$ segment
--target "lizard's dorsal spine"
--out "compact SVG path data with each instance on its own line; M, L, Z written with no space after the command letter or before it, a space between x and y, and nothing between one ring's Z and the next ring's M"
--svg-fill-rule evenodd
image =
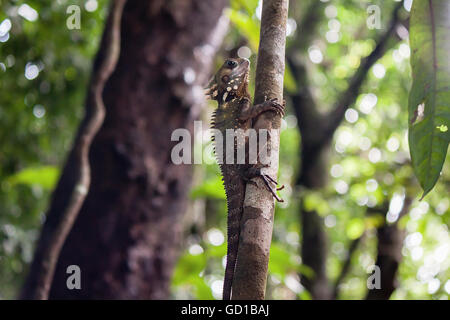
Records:
M242 215L245 192L245 183L242 176L243 164L225 164L226 154L226 129L246 129L247 123L238 121L237 117L240 107L240 102L238 97L227 102L219 103L219 107L213 115L212 124L212 128L220 131L222 139L213 138L215 150L218 143L222 143L223 156L219 164L221 171L226 195L227 205L227 259L225 273L223 292L223 300L229 300L231 296L231 289L236 262L239 243L240 229L240 223ZM236 145L234 141L229 143Z

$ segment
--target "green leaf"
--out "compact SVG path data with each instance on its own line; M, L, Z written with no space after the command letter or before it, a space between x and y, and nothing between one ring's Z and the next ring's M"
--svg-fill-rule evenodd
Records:
M295 79L289 66L290 65L286 65L285 67L284 82L284 88L290 93L295 93L297 89L297 85Z
M270 255L269 264L268 268L270 273L278 274L284 278L289 271L295 270L296 266L291 259L291 254L286 250L282 247L276 244L277 243L272 243L270 250Z
M304 197L304 208L308 211L316 211L321 215L325 215L329 210L329 206L320 193L315 191L309 191Z
M348 222L347 226L346 231L348 238L353 240L356 239L362 235L365 230L365 223L363 219L359 218L353 218Z
M11 184L19 184L32 185L36 184L40 186L45 189L52 189L55 185L57 181L59 174L59 169L54 166L40 166L42 167L27 168L20 171L9 177L8 179Z
M312 300L312 296L311 295L307 290L304 290L302 291L297 295L300 300Z
M224 190L223 183L220 177L215 177L217 178L207 180L202 184L192 190L191 195L192 199L201 198L227 199L226 198L225 192Z
M232 1L231 2L231 7L234 9L245 8L245 9L249 15L253 15L255 12L258 5L259 0L234 0Z
M229 9L227 12L228 16L233 24L234 24L241 34L247 38L249 42L251 48L253 52L257 51L259 44L259 33L260 31L259 24L248 15L236 10Z
M206 266L206 258L203 254L199 255L193 255L186 253L180 257L178 261L173 275L172 280L173 285L191 284L198 278L200 273Z
M210 257L217 257L221 258L225 255L227 250L226 244L224 241L224 243L218 246L216 246L212 245L208 246L208 250L206 252L209 258Z
M450 124L450 60L448 56L450 49L450 2L446 0L429 0L427 1L414 1L411 13L410 26L411 61L413 82L409 98L409 145L414 171L424 191L422 198L433 188L438 179L444 163L450 139L450 132L448 128Z
M195 294L196 299L205 300L210 300L214 298L212 294L211 288L205 283L205 280L200 274L205 268L207 264L207 260L204 254L197 255L193 255L186 253L180 257L173 274L172 281L172 285L176 287L179 286L186 286L192 290Z
M300 274L305 277L312 280L316 273L315 272L312 268L305 264L303 264L298 267L298 269Z
M200 277L196 277L198 278L193 279L192 283L194 286L195 295L198 300L212 300L214 299L211 288L207 285L204 279Z

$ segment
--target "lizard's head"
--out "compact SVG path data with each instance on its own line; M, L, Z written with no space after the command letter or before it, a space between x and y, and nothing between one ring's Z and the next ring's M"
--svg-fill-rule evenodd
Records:
M206 89L206 95L211 99L221 102L228 101L235 97L249 96L248 89L248 82L250 66L249 60L244 58L228 58L213 78Z

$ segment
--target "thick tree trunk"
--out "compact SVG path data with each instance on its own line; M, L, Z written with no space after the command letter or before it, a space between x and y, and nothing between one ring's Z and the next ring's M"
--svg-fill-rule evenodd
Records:
M86 100L86 111L85 116L80 126L72 149L65 167L71 170L65 170L53 195L52 202L49 212L58 212L48 215L47 222L42 230L36 249L32 264L20 296L21 299L34 299L47 300L61 249L83 204L90 187L91 179L89 157L89 153L92 142L103 123L105 115L105 108L102 96L105 85L114 70L118 60L120 48L120 35L121 17L126 0L113 0L101 43L102 50L98 52L94 64Z
M203 98L202 87L207 80L210 63L224 32L222 12L227 0L209 1L198 0L150 1L129 0L123 10L121 52L117 68L104 90L104 100L107 111L104 124L93 143L90 155L92 170L92 182L90 191L61 253L50 295L54 299L162 299L168 297L170 277L176 260L180 237L182 216L186 210L187 194L190 185L191 167L187 165L174 165L171 160L171 149L178 142L171 142L171 133L178 128L187 128L192 132L193 120L198 116ZM68 290L66 284L67 277L66 270L69 265L78 265L81 270L81 290ZM65 188L63 183L58 187Z

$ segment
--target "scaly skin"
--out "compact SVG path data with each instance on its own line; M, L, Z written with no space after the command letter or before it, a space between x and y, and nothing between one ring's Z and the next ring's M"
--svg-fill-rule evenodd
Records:
M227 239L228 243L227 250L227 256L223 292L223 299L228 301L231 297L231 289L238 250L240 230L240 222L242 215L246 184L249 179L256 176L261 177L274 196L280 201L269 183L277 183L271 177L261 174L259 168L248 164L248 154L247 148L248 138L242 139L233 138L234 150L234 162L226 163L227 156L226 151L227 129L244 130L252 128L252 120L264 111L274 111L284 116L284 107L273 100L256 105L251 105L251 97L248 91L248 81L250 64L247 59L237 58L239 59L228 59L218 71L208 86L206 94L210 98L218 101L218 109L213 113L212 128L220 131L223 138L221 142L214 135L215 149L222 147L222 157L218 157L220 167L223 178L226 193L228 214L227 219L228 230ZM245 146L245 164L237 164L237 149ZM222 143L222 146L217 144Z

